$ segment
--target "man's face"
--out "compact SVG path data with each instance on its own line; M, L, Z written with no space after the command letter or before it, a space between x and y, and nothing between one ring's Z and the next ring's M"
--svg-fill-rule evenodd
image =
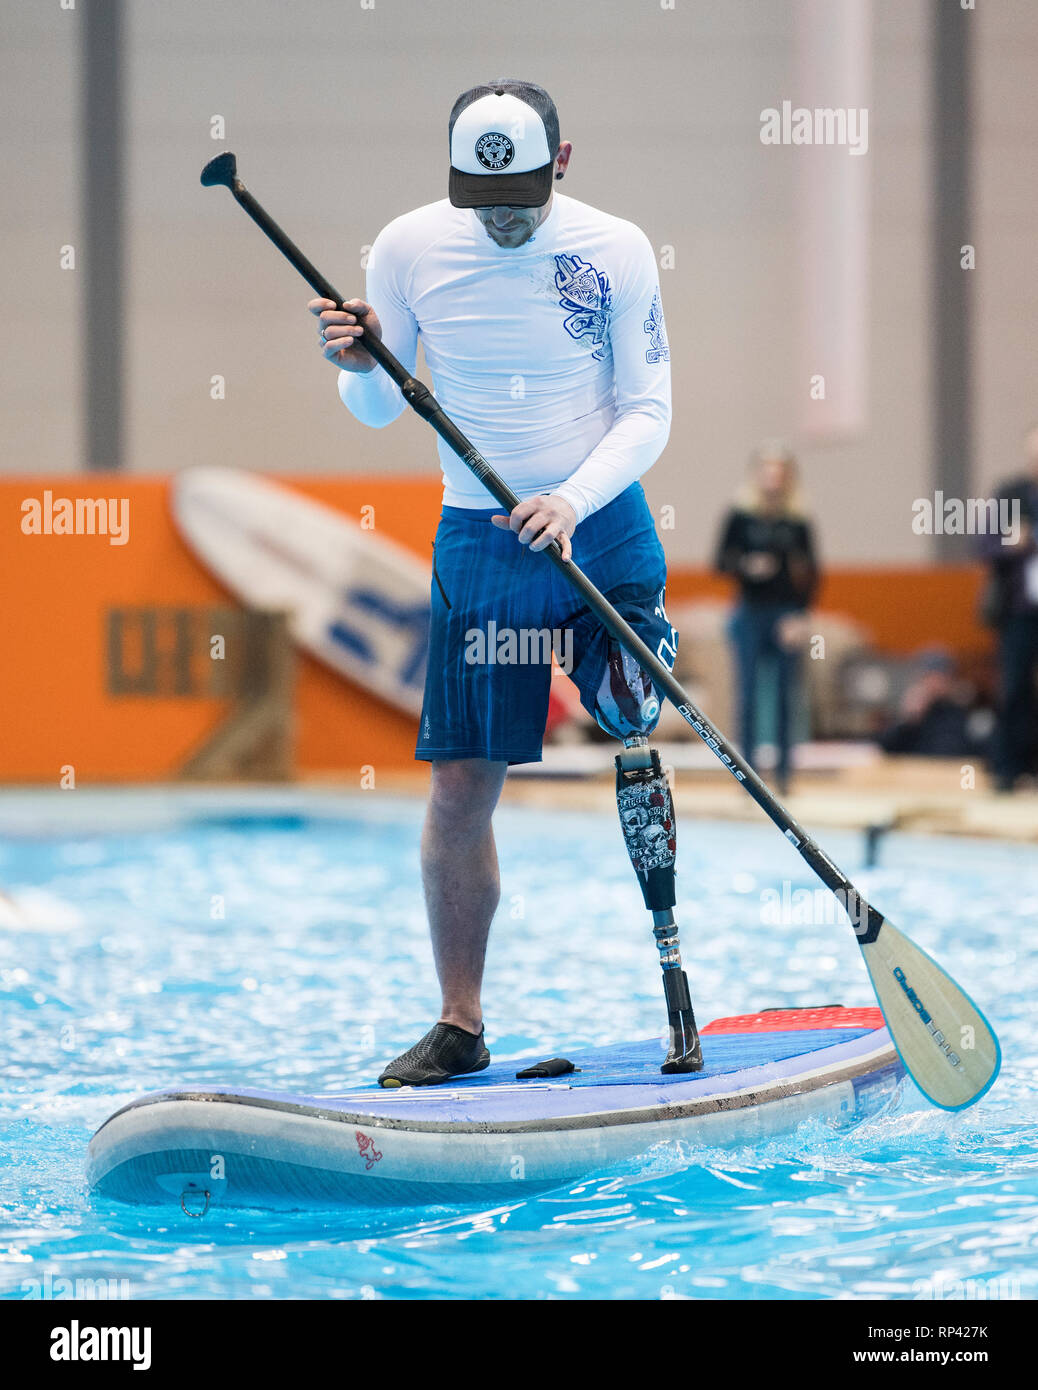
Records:
M551 202L550 198L543 206L534 208L519 208L504 206L478 207L473 210L490 238L500 247L510 249L516 248L526 243L547 215Z

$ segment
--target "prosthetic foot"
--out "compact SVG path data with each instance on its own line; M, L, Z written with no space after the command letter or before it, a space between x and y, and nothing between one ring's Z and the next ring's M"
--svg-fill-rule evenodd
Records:
M625 842L643 894L644 901L653 918L653 932L660 955L670 1032L670 1050L660 1070L666 1074L699 1071L704 1064L686 977L681 965L678 929L674 918L675 892L676 825L671 792L656 750L650 748L645 735L630 735L624 739L624 751L616 757L618 809Z

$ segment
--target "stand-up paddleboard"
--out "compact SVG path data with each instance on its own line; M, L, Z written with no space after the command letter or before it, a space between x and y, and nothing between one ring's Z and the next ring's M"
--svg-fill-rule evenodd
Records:
M183 537L206 567L248 607L288 611L290 635L304 650L390 704L415 715L420 711L428 647L430 569L407 549L336 510L268 479L231 468L195 467L176 474L171 483L172 514Z
M658 1040L607 1047L567 1057L578 1070L546 1079L518 1080L516 1074L533 1060L494 1062L486 1071L439 1086L382 1090L375 1083L337 1095L299 1095L219 1086L148 1094L115 1113L94 1135L89 1150L89 1182L100 1194L134 1202L178 1205L195 1216L217 1205L293 1207L340 1203L420 1204L515 1197L569 1182L676 1141L705 1147L752 1142L812 1117L849 1122L874 1112L889 1098L905 1073L878 1009L821 1008L773 1011L717 1020L703 1030L704 1069L697 1074L664 1076L658 1071L668 1044Z

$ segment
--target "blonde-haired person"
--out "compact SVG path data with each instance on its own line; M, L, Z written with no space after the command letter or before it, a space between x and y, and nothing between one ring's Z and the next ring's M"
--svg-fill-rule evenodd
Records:
M738 581L739 597L729 627L737 669L742 752L752 765L756 749L758 678L762 663L771 661L776 673L778 704L778 743L777 784L782 794L787 790L790 770L791 696L807 631L805 617L818 582L813 533L800 490L797 462L789 446L770 440L758 447L751 459L749 480L723 522L715 568Z

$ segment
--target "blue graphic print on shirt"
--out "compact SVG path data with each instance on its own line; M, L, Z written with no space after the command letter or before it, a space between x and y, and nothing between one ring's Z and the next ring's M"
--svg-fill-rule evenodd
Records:
M661 299L657 288L653 298L648 317L643 324L644 331L650 336L651 346L646 352L646 363L653 364L670 359L669 348L666 339Z
M611 307L612 291L607 276L576 255L556 255L555 285L560 294L560 306L570 312L564 323L567 332L576 340L590 339L594 346L593 357L600 360L605 357L609 311Z

